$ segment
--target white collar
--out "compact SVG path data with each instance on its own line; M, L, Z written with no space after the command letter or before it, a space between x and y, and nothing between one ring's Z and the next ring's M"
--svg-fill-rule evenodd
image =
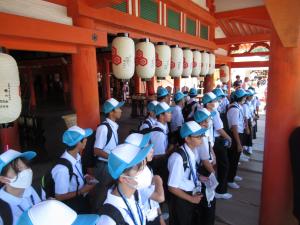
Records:
M80 163L81 157L77 152L77 155L76 160L70 153L69 154L66 150L61 157L66 159L71 162L71 163L74 167L79 161Z
M156 126L162 128L165 133L169 130L168 129L167 122L165 125L158 121L156 121Z
M106 118L106 121L111 125L113 130L117 130L119 126L116 122L111 120L112 119Z
M127 208L127 207L125 203L121 197L119 196L114 195L112 192L113 192L113 188L109 189L107 193L107 197L105 201L105 203L108 203L118 208L128 209ZM127 199L129 203L131 203L135 201L134 196L133 194L130 199Z
M7 202L12 205L17 205L21 204L24 198L29 197L32 195L32 188L30 187L25 189L25 190L22 196L21 197L17 197L9 193L4 190L5 186L0 189L0 193L1 199L5 200Z
M190 156L195 156L195 154L193 150L191 150L189 146L185 143L183 146L184 148Z
M153 126L154 125L155 125L157 121L157 120L151 117L152 116L147 116L149 117L147 118Z

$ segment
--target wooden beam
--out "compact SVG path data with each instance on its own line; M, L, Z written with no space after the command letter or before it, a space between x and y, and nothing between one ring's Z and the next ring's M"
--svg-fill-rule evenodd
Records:
M300 0L293 0L285 1L284 7L282 4L281 5L282 1L276 0L265 0L265 4L268 12L269 13L276 31L284 47L297 47L299 43L300 33L300 25L299 27L300 21Z
M71 26L56 23L45 21L28 18L4 13L0 13L0 35L10 36L13 37L26 38L50 41L55 41L59 42L77 44L97 46L107 46L107 36L106 32L96 31L91 29L87 29Z
M247 53L235 54L229 54L230 57L244 57L259 56L266 56L270 55L270 52L259 52L253 53L245 52Z
M223 12L215 13L215 17L218 19L223 19L242 18L248 18L259 19L270 20L270 18L266 9L265 6L257 6L259 7L255 7L242 9L227 11Z
M229 62L233 62L234 58L229 56L219 55L216 54L216 64L227 64Z
M67 6L68 2L68 0L43 0L46 1L56 4L60 5Z
M86 2L90 7L97 8L109 7L114 5L119 4L123 2L123 0L112 0L106 1L108 0L85 0Z
M245 68L262 67L269 67L269 61L249 61L245 62L232 62L231 65L232 68Z
M232 44L246 43L253 42L270 41L270 34L258 34L254 35L240 36L236 37L222 38L215 39L215 41L217 45Z

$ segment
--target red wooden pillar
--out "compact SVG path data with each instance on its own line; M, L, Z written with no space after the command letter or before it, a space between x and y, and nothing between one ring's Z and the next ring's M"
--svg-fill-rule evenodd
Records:
M268 89L266 121L266 129L265 142L263 175L261 199L260 218L260 225L281 225L286 224L290 225L297 224L292 215L292 193L291 172L290 157L288 143L289 136L294 128L300 126L300 94L299 90L300 84L300 40L298 40L298 47L294 48L284 48L277 35L273 32L271 40L270 65L268 85Z
M2 150L7 150L8 148L11 149L20 150L19 138L19 134L18 123L16 122L14 122L13 127L5 128L0 128L0 142L1 146L0 152L2 152Z
M136 73L134 76L135 90L135 94L141 94L141 79Z
M150 95L150 96L155 94L155 87L154 89L155 83L154 84L155 80L155 77L152 77L150 81L147 81L146 86L147 84L147 94Z
M229 71L229 80L227 84L228 91L228 95L232 94L231 93L232 80L231 71L231 63L228 63Z
M111 98L111 94L110 79L110 61L105 59L105 69L106 71L105 76L105 80L104 78L105 82L106 98L106 99L110 99Z
M76 54L72 55L72 72L73 70L72 79L72 96L75 112L76 110L78 125L84 127L96 128L100 121L100 112L98 92L97 71L96 48L93 46L79 46ZM94 28L94 21L90 19L86 18L76 18L76 25L87 28Z
M177 93L175 92L180 91L180 87L181 83L180 85L181 78L179 76L178 78L174 78L174 93Z
M26 71L28 71L28 75L30 88L30 109L33 110L35 109L37 104L36 101L36 96L34 86L34 78L32 73L32 69L30 68Z
M205 75L204 82L204 93L205 93L209 92L213 90L215 85L214 80L214 79L213 75L207 75L206 77Z

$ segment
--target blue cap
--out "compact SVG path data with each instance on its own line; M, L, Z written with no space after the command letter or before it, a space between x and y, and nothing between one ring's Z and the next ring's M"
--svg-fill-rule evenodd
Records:
M158 103L159 105L159 102L154 100L154 101L149 102L147 106L147 111L150 112L155 112L155 108Z
M112 151L109 155L108 158L108 168L109 172L113 179L118 179L123 172L127 169L132 167L138 164L144 160L147 156L150 151L153 147L153 145L152 144L147 146L143 148L138 147L134 145L126 143L119 145L114 149Z
M248 88L248 90L252 90L255 96L256 93L257 95L255 88L251 86L251 87Z
M202 103L205 104L212 102L219 99L218 98L213 92L209 92L205 94L204 95L202 99Z
M63 143L67 145L68 146L74 146L78 143L83 139L88 137L89 136L93 133L93 130L89 128L87 129L83 129L77 126L72 126L64 132L63 137Z
M241 88L239 89L238 89L234 92L234 96L237 98L240 98L245 97L249 94L243 89Z
M157 90L157 97L162 98L160 97L164 97L168 95L169 95L169 93L167 89L163 87L159 87Z
M212 91L218 98L223 98L227 96L227 94L225 94L221 88L217 88Z
M47 200L39 203L33 206L29 209L24 212L19 218L16 225L42 225L40 224L47 225L57 224L72 225L96 225L101 217L95 214L78 214L72 209L63 203L59 201L55 200Z
M198 123L200 123L204 121L209 118L213 117L217 114L216 113L215 111L211 112L209 111L205 108L204 108L200 110L197 110L194 114L194 120Z
M163 102L159 103L155 108L155 114L158 115L159 115L166 112L171 112L172 110L172 109L167 103Z
M194 97L198 95L198 92L196 88L191 88L189 92L189 96L192 97Z
M0 155L0 173L1 173L3 168L7 166L9 163L18 158L22 158L21 157L26 159L29 160L33 159L36 155L37 154L33 151L27 151L22 153L18 151L11 149L9 149Z
M136 146L142 148L148 145L151 137L151 133L144 134L138 133L133 133L131 134L125 139L125 143L131 144Z
M103 105L103 111L106 115L107 114L112 111L123 106L125 102L120 102L113 98L109 98L111 99L106 100L104 104Z
M247 92L247 96L254 96L255 93L254 92L252 89L249 89L245 92Z
M174 97L174 101L177 102L178 102L187 96L187 95L184 94L180 91L179 91L175 93Z
M193 121L190 121L183 124L180 130L180 134L182 138L184 138L190 136L196 136L206 134L204 133L208 130L206 128L202 128L197 122Z

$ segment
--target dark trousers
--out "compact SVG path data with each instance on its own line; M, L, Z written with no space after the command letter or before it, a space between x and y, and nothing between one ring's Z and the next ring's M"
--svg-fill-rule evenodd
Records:
M147 220L146 225L160 225L160 216L159 216L153 221L148 222L150 221L148 221Z
M214 198L212 202L211 201L209 206L205 195L205 193L200 203L200 204L197 205L196 213L197 223L193 223L195 224L202 225L214 225L215 223L215 217L216 203L216 199Z
M95 173L95 178L100 181L99 182L96 186L95 189L95 198L93 202L93 208L95 212L98 212L101 208L107 196L107 192L113 183L113 179L110 175L108 169L107 162L102 161L98 160L96 164Z
M252 141L253 137L253 129L252 124L250 120L248 120L248 124L250 132L249 134L246 134L246 132L244 132L244 141L243 145L246 146L252 147L253 143Z
M87 214L91 213L91 208L90 206L88 196L84 197L80 195L70 199L62 201L65 204L71 208L78 214Z
M218 137L215 139L214 150L216 156L217 170L217 179L219 183L218 187L216 188L216 192L220 194L228 193L227 192L227 181L229 169L229 165L228 150L229 149L224 146L224 141L225 139L221 137Z
M238 165L241 153L242 152L239 152L237 147L237 143L235 139L231 133L232 141L232 145L231 147L228 151L229 166L228 177L228 182L234 182L234 177L236 176L237 172ZM243 134L239 134L240 140L243 147Z

